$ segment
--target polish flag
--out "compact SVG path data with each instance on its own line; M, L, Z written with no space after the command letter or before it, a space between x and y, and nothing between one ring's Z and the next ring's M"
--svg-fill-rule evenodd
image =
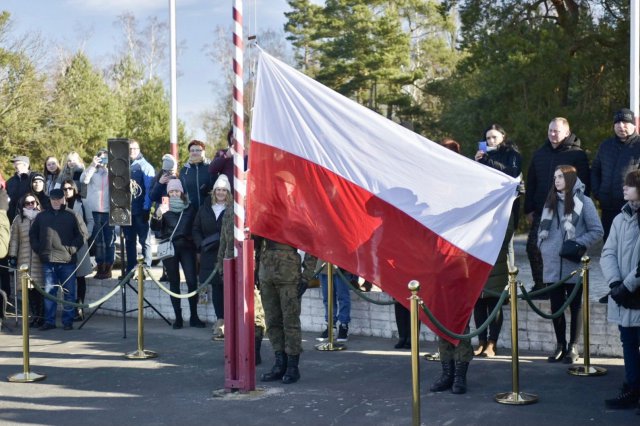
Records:
M495 262L504 237L518 181L500 172L457 154L395 123L324 86L269 55L261 51L258 66L249 160L247 219L251 232L298 248L346 269L374 283L405 306L409 306L407 285L412 279L420 282L419 294L436 318L452 331L462 333L467 325L474 305ZM442 336L422 313L421 320Z

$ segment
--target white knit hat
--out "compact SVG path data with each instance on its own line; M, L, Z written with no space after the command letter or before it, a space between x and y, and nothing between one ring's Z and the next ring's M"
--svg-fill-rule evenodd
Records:
M213 188L213 192L214 191L219 188L226 189L230 194L231 190L230 183L226 175L222 174L218 177L218 178L214 184Z

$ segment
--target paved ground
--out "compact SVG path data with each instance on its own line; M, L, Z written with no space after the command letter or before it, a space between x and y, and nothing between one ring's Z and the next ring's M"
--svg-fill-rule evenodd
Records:
M411 425L411 380L409 351L393 350L394 340L352 336L346 351L322 352L315 350L314 335L305 334L304 351L301 360L302 381L292 385L258 383L258 391L248 394L230 393L220 397L213 396L224 384L223 343L209 341L210 330L187 328L175 331L160 321L145 321L145 347L160 354L157 359L137 361L124 359L122 354L136 349L135 320L128 321L129 338L122 339L122 319L97 315L82 330L34 332L31 341L31 371L47 374L43 382L21 384L8 382L3 378L22 371L22 339L17 333L0 333L0 424L61 425L110 425L117 424L172 425L176 424L197 425ZM462 395L429 393L428 388L440 370L439 364L420 360L422 424L431 425L461 425L516 424L520 426L547 424L582 425L639 425L640 419L633 411L606 411L602 399L612 396L622 380L623 368L621 359L593 359L592 364L605 366L609 373L600 377L577 377L567 374L567 366L547 363L542 353L522 353L520 364L520 391L538 394L539 403L526 406L506 406L494 402L495 393L512 391L510 358L504 354L495 359L474 359L469 370L469 393ZM263 350L264 364L257 369L258 374L268 369L273 361L269 342L265 340ZM421 350L434 350L432 345Z

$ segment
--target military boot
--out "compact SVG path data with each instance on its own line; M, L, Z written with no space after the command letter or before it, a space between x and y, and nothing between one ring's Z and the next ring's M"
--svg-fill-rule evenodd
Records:
M298 366L299 362L299 355L287 355L287 368L285 373L281 380L285 384L289 384L297 382L300 378L300 374Z
M279 352L275 352L275 363L270 372L262 374L261 381L266 382L281 380L285 374L287 367L287 359L285 353L281 351L277 351Z
M466 393L467 388L466 381L466 374L469 366L469 362L456 361L455 364L453 382L451 392L454 394L462 394Z
M432 392L439 392L447 390L451 388L453 384L454 378L454 370L455 366L453 360L447 361L441 360L442 369L442 373L439 379L431 385L430 390Z

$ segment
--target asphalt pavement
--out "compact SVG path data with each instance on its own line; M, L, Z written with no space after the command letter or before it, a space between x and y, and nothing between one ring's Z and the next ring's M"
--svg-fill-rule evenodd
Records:
M157 359L129 360L122 355L137 349L136 320L127 320L128 337L123 339L122 318L97 315L80 330L34 331L30 341L30 371L47 375L44 381L30 383L10 383L6 377L23 371L22 339L18 331L0 333L0 425L127 425L131 424L152 425L407 425L412 424L410 351L392 349L395 341L382 338L351 336L346 350L335 352L318 351L314 334L305 333L301 361L301 381L290 385L257 382L256 390L246 393L224 391L224 342L211 342L209 329L185 328L177 331L158 320L145 320L144 348L158 353ZM623 379L622 359L592 359L592 364L607 368L606 376L580 377L567 374L567 364L548 364L544 353L524 352L520 354L519 391L537 395L539 402L529 405L502 405L494 401L495 394L514 391L510 353L503 348L495 359L473 359L468 372L468 392L463 395L428 392L440 369L440 363L420 360L421 422L426 425L530 425L551 424L574 425L639 425L640 419L634 410L614 411L605 409L603 400L615 394ZM267 339L263 344L263 364L257 367L257 375L270 369L274 358ZM420 351L435 351L434 343L427 343Z

